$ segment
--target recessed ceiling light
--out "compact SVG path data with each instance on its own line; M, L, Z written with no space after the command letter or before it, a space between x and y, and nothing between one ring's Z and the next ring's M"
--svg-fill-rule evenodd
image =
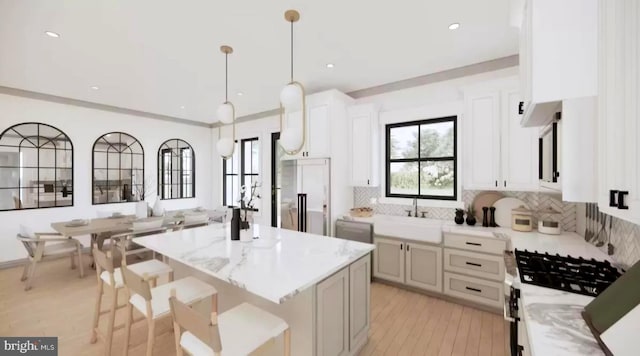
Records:
M59 38L60 36L61 35L55 32L49 31L45 31L45 34L50 37L55 38Z
M97 86L91 86L91 89L95 90L99 90L99 87Z
M334 64L333 63L329 63L325 65L327 66L325 67L330 68L334 68Z
M179 107L181 108L179 109L185 109L185 106L183 105Z
M450 24L448 28L451 30L455 30L459 28L460 26L460 24L458 23L453 23L451 24Z
M242 92L237 92L238 97L239 96L243 96L245 94Z

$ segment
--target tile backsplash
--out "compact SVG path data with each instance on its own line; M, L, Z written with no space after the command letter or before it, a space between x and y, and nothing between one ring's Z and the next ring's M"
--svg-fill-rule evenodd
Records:
M511 197L515 197L524 201L534 212L538 210L549 206L562 213L562 226L565 231L576 231L576 205L573 203L566 203L561 201L557 196L533 192L501 192L506 196ZM371 198L380 198L381 194L380 188L358 187L354 187L354 207L373 207L375 214L390 215L407 215L406 210L412 210L412 205L384 204L371 204ZM421 210L426 210L429 218L444 220L453 220L455 215L455 209L449 208L421 208ZM475 197L481 191L475 191L469 190L462 193L462 199L466 206L472 203ZM537 220L538 216L534 213L534 226L537 225Z
M640 226L614 217L612 223L612 227L610 237L610 241L614 248L614 254L611 256L614 261L623 268L627 269L640 260ZM607 246L606 244L601 248L603 252L607 253ZM578 231L579 234L584 235L584 231Z

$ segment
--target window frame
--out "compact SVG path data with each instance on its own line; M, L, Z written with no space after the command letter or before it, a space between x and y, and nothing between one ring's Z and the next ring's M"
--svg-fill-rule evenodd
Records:
M108 198L106 202L96 202L94 194L96 186L96 179L95 175L96 171L102 169L107 170L107 187L109 187L108 182L108 171L110 170L108 162L108 156L107 154L106 168L95 168L95 160L96 146L101 139L105 138L109 135L118 135L120 144L122 141L122 135L126 135L135 140L135 141L127 146L128 148L138 143L141 153L136 153L132 152L127 154L132 155L132 164L130 169L133 175L134 170L142 171L142 183L137 185L142 185L142 192L145 192L145 160L144 147L138 139L134 136L125 132L117 131L104 133L96 139L92 147L92 173L91 196L92 205L97 205L116 204L136 202L137 201L128 201L124 200L118 201L109 201ZM142 169L133 169L133 155L142 155ZM121 179L121 172L123 171L122 164L122 151L117 151L119 158L118 166L119 176ZM133 183L130 188L130 193L131 195L134 191ZM138 201L143 201L145 197ZM105 153L109 153L108 149ZM100 153L104 151L96 151ZM107 142L109 141L103 140L103 141Z
M457 201L458 197L458 142L457 119L457 115L443 117L426 119L386 124L385 129L385 197L392 198L412 198L428 200L453 201ZM439 161L452 161L454 174L453 185L453 195L446 196L434 195L424 195L420 194L420 163L425 162L437 162ZM435 157L420 157L421 150L420 145L421 125L435 124L445 122L453 122L453 156ZM418 158L403 158L391 159L391 132L392 128L407 127L410 126L418 126ZM390 169L391 163L411 163L414 162L418 164L418 194L405 194L391 193L391 171Z
M222 198L223 196L222 205L225 206L236 206L233 201L231 205L227 202L226 190L227 186L227 176L239 176L239 184L238 189L245 184L244 177L247 176L255 176L259 177L261 173L245 173L245 164L244 160L245 154L245 143L255 141L260 145L260 137L254 137L236 140L234 144L239 144L239 149L237 146L234 152L239 154L238 164L239 166L238 173L227 173L226 163L227 159L223 159L222 162ZM258 208L248 209L248 210L257 212L260 210ZM260 146L258 151L260 153ZM228 159L232 159L232 157L228 158Z
M173 138L168 140L167 140L160 145L158 151L158 174L157 187L158 195L161 200L192 199L196 197L196 176L195 153L192 146L185 140L177 138ZM170 171L172 176L174 171L179 172L178 179L178 183L174 183L168 184L171 193L169 197L165 197L165 177L164 172L165 163L164 159L167 152L173 157L174 151L180 153L175 156L179 158L179 168L175 170L170 162ZM185 196L184 172L190 172L191 178L191 196ZM183 159L185 150L190 150L191 154L191 165L189 170L184 169L185 164ZM173 197L173 186L178 186L178 197ZM176 143L176 148L170 145L171 142ZM186 147L180 147L180 143L185 144Z
M0 209L0 211L15 211L41 209L58 208L73 207L75 203L74 180L74 148L73 143L69 136L63 131L54 126L48 124L37 122L25 122L12 125L0 133L0 146L5 147L18 147L19 161L18 167L3 167L6 168L18 168L21 172L26 168L35 168L33 167L24 167L21 154L22 141L18 146L3 145L1 140L3 136L12 130L18 135L33 145L37 150L37 168L38 181L40 178L40 149L43 145L37 146L27 138L34 136L25 136L14 129L24 125L37 125L37 132L36 137L47 138L49 142L61 136L65 137L70 146L69 149L64 148L64 151L71 151L71 163L70 168L58 168L57 157L57 149L54 147L54 182L57 181L57 173L58 169L70 169L71 173L69 180L71 184L71 205L40 206L40 191L38 191L38 206L34 207L24 207L21 194L23 189L30 189L30 187L22 187L22 173L18 178L18 187L12 188L6 188L0 187L0 189L17 189L21 207L20 208ZM50 137L40 136L40 126L45 126L57 131L59 134L52 138ZM54 195L54 204L57 204L57 200ZM45 167L42 169L53 169L50 167ZM54 192L55 194L55 182L54 184Z

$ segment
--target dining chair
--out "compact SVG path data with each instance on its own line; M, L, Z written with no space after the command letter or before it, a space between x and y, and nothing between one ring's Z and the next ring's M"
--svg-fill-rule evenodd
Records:
M219 315L215 312L211 312L211 317L207 318L200 314L177 298L173 289L169 301L173 322L177 356L183 356L185 352L191 355L207 355L224 356L248 355L257 350L280 335L284 337L284 356L290 356L291 340L289 326L284 320L249 303L243 303Z
M130 255L146 252L151 250L135 245L134 238L167 232L167 228L162 225L164 221L162 217L159 218L149 218L137 220L132 223L132 227L130 231L115 234L110 237L112 249L114 252L117 248L120 252L122 257L122 264L127 265L126 257ZM153 254L155 258L155 252Z
M24 225L20 225L20 229L17 238L24 246L28 254L28 261L25 263L21 281L26 281L25 290L30 290L34 279L37 264L46 257L57 257L69 255L71 260L71 270L76 268L75 258L77 253L80 276L80 278L84 277L84 273L82 259L82 251L83 245L76 239L64 237L61 234L52 232L42 232L36 233ZM53 237L45 237L46 236L55 236Z
M121 268L114 266L113 256L111 251L104 252L98 248L94 248L93 253L96 266L96 272L98 284L91 339L91 344L96 343L99 337L105 342L105 355L111 355L112 341L114 332L124 327L125 324L114 326L116 310L126 307L126 303L122 305L118 305L118 292L123 289L124 285ZM157 260L154 259L137 263L128 266L130 271L140 276L147 275L152 285L157 285L157 278L164 275L168 276L169 281L173 281L173 270L169 265ZM108 324L106 333L102 333L99 328L100 316L108 313ZM107 310L101 310L102 306L102 299L105 294L105 290L109 292L111 304Z
M175 230L178 230L198 227L205 226L209 225L210 221L209 213L205 212L203 213L185 213L183 221L179 224Z
M217 291L214 287L191 276L154 287L149 283L149 276L145 273L141 276L133 272L128 266L122 265L121 268L123 279L129 295L128 302L125 328L124 355L128 355L129 343L133 318L133 309L139 310L147 321L148 331L146 355L151 356L153 352L155 333L155 322L159 319L170 316L169 298L172 290L178 291L176 298L187 305L192 305L210 298L212 312L217 312Z

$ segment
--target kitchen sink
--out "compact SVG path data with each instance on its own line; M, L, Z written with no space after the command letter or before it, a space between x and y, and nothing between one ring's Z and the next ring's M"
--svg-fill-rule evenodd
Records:
M374 222L374 234L378 236L385 236L406 239L435 244L440 244L442 241L442 220L394 216L377 216Z

